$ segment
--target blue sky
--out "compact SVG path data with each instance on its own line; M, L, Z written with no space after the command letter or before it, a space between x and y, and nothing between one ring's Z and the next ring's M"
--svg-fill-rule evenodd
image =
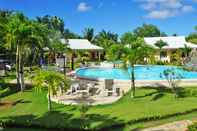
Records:
M109 30L116 33L121 34L125 32L130 31L144 23L153 24L157 25L161 30L165 32L169 35L176 33L180 35L187 35L195 30L193 29L197 24L197 0L0 0L0 8L3 9L17 10L22 12L31 18L35 18L37 16L43 16L47 14L52 15L56 15L64 19L65 23L65 27L68 28L74 32L81 34L82 30L86 27L91 27L95 28L96 32L103 30L101 29Z

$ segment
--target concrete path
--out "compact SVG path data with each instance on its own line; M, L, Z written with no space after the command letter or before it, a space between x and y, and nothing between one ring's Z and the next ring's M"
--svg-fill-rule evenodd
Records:
M187 127L192 124L192 121L188 120L182 120L184 121L180 121L174 122L167 124L155 127L144 129L141 131L187 131Z

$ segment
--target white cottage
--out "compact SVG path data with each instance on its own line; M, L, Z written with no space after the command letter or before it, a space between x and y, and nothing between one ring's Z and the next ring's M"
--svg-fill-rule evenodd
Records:
M185 36L171 36L167 37L145 37L144 39L146 43L147 44L157 49L159 48L155 46L155 43L160 40L161 40L167 43L167 46L164 46L162 49L161 57L161 61L165 61L169 62L171 61L170 58L171 54L178 49L186 47L185 46L185 45L193 49L197 49L197 45L190 43L185 40ZM160 52L158 51L155 56L159 61L160 58Z
M90 42L86 39L72 39L64 40L66 39L61 39L61 42L65 44L68 44L68 46L72 51L71 61L72 69L74 69L74 64L75 52L80 51L87 51L91 53L92 54L92 58L95 59L100 59L100 53L103 49L104 48L95 45Z

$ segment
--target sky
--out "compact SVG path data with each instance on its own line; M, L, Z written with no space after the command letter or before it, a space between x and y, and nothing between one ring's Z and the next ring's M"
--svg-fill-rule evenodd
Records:
M33 19L37 16L41 16L48 15L54 16L55 15L61 17L65 23L65 27L76 33L81 34L84 28L89 27L93 27L97 33L103 29L109 31L114 32L120 35L124 33L124 32L133 31L136 27L140 26L144 23L149 24L153 24L159 27L161 31L166 32L169 36L175 33L179 35L187 35L192 32L194 32L194 26L197 26L197 0L0 0L0 9L4 9L20 11L29 17Z

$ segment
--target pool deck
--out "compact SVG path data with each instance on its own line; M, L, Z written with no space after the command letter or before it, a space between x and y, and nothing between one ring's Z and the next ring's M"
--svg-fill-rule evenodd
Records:
M84 103L84 102L89 105L98 105L109 104L113 103L117 101L122 97L120 96L91 96L84 98L78 95L63 95L56 97L52 97L52 99L51 100L57 103L67 105L75 105Z
M135 80L135 83L136 87L140 88L141 87L169 87L169 84L167 80ZM120 80L114 79L113 81L115 86L121 89L121 93L122 91L124 92L128 92L130 90L131 80ZM197 86L197 79L184 79L180 80L177 84L179 85L177 86L186 87ZM101 87L104 87L105 83L105 79L93 79L78 77L78 79L83 80L89 82L94 81L98 82Z

